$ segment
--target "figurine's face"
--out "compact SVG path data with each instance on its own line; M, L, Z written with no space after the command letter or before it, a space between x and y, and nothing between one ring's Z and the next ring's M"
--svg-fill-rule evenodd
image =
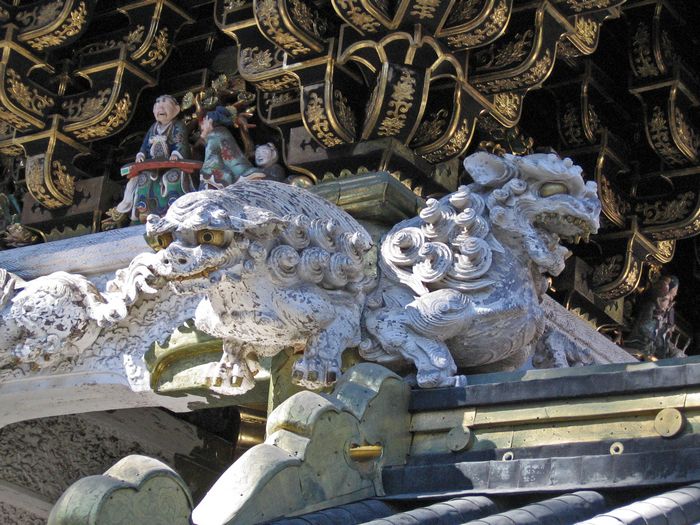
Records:
M180 106L170 97L165 96L161 96L156 99L153 108L153 113L157 122L161 124L166 124L172 121L176 117L180 110Z
M276 151L274 147L268 144L264 144L257 147L255 151L255 162L257 166L261 167L265 167L269 166L274 163L277 159L277 155Z

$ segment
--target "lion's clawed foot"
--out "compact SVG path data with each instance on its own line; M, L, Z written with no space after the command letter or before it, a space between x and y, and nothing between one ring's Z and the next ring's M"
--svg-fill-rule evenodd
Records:
M432 371L419 371L416 375L416 381L419 386L423 388L457 387L463 387L467 385L467 378L463 375L455 375L447 374L442 371L430 370Z
M254 377L259 370L259 368L255 354L248 354L244 356L237 352L227 352L225 349L221 359L212 372L211 376L212 386L214 390L225 394L236 395L244 393L252 389L255 385Z
M293 365L292 381L296 384L306 388L314 390L330 386L335 383L341 373L339 365L336 360L328 360L317 358L309 358L304 356Z

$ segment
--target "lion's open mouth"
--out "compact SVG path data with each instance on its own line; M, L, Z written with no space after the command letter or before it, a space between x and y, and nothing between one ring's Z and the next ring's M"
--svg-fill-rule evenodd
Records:
M184 275L170 276L172 277L167 278L172 281L176 281L180 282L200 278L207 278L212 273L218 269L212 267L208 267L198 272Z
M538 214L534 217L534 221L535 226L549 231L556 234L565 241L577 244L582 240L587 243L592 232L591 224L586 220L572 215L549 212L543 212Z

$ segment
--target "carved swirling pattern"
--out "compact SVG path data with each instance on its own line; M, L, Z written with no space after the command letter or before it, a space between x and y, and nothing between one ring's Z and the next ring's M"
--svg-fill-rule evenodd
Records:
M291 13L293 16L294 23L304 30L308 33L314 35L319 39L323 37L326 29L327 23L320 15L318 11L314 10L301 0L288 0L291 8Z
M575 33L578 38L588 46L593 46L596 42L599 25L593 20L581 17L577 17L575 24Z
M55 196L49 193L45 185L44 174L45 155L41 154L28 157L26 161L25 174L27 187L36 200L49 209L57 209L67 204Z
M669 223L681 220L687 217L692 208L696 198L695 193L691 191L682 194L672 201L657 201L651 204L645 203L641 203L637 204L635 211L642 216L642 223L645 225L652 225Z
M600 265L595 266L591 276L591 283L595 288L614 281L616 277L620 274L624 260L623 255L616 255L605 259Z
M640 21L632 40L632 70L635 75L640 78L659 76L660 72L653 58L653 51L651 45L651 38L648 26L644 23Z
M239 58L239 64L241 72L245 74L256 74L281 65L281 62L276 60L269 49L260 50L258 46L251 48L243 48L240 53Z
M514 119L518 116L520 107L521 98L518 94L512 93L499 93L494 96L494 105L499 112L509 118Z
M117 102L112 110L105 119L94 125L75 132L75 136L82 140L91 140L104 137L118 130L119 127L126 123L130 115L131 106L132 106L130 95L127 92L124 97Z
M105 108L110 96L112 92L112 88L106 88L97 92L97 96L93 97L82 97L76 100L72 100L63 102L62 107L66 114L66 122L72 122L79 121L88 119L98 114Z
M79 55L85 55L102 52L119 48L120 46L124 46L130 52L135 51L143 40L145 32L145 27L142 25L137 25L134 30L131 31L120 40L115 40L113 39L101 42L90 44L82 48L78 52Z
M652 117L648 125L649 136L653 147L656 151L665 161L675 165L685 164L687 160L683 154L678 149L673 142L670 128L661 106L655 106L652 111Z
M277 78L258 81L255 81L255 85L261 90L270 92L273 91L282 91L297 86L297 79L291 75L283 75Z
M47 35L45 35L29 40L28 44L36 50L41 51L51 47L59 46L67 39L76 35L81 31L87 20L87 7L85 2L80 2L77 9L71 12L68 18L59 28Z
M275 0L262 0L256 3L256 17L260 25L268 36L278 45L294 56L310 52L311 50L298 39L294 36L286 32L281 26L281 19L279 9Z
M543 56L536 61L534 65L525 72L521 74L506 78L502 78L479 83L476 86L479 90L492 93L504 91L510 91L532 87L544 81L553 64L553 58L550 50L546 50Z
M63 8L64 4L63 0L55 0L51 2L45 3L30 10L19 12L16 16L16 20L22 27L22 31L30 31L47 25L58 18Z
M423 155L423 156L428 162L435 163L448 159L461 154L468 145L471 138L471 131L468 120L465 116L459 127L452 135L446 145L433 152Z
M656 240L671 240L673 239L678 240L695 236L700 233L700 219L695 219L689 224L677 228L669 229L665 229L661 231L649 233L649 236Z
M407 118L406 113L412 108L415 91L416 79L413 73L407 68L401 68L401 75L398 82L393 87L391 98L386 115L379 127L378 136L392 136L396 135L405 127Z
M56 189L70 200L73 198L75 187L75 178L69 174L67 167L61 161L55 160L52 163L52 177Z
M334 90L334 98L333 102L334 106L335 114L340 124L347 130L350 135L354 137L356 132L356 118L350 106L346 97L344 97L340 90Z
M54 104L54 99L48 96L40 95L37 89L31 88L26 84L22 82L19 74L12 68L6 69L7 85L7 90L10 97L20 104L24 108L37 114L41 114L46 108Z
M358 5L358 0L337 0L337 4L351 24L365 32L372 33L377 32L381 25L377 20Z
M159 30L147 53L146 57L141 59L140 64L144 66L156 67L168 54L170 47L168 32L168 27Z
M454 25L463 23L473 18L482 8L483 0L459 0L457 2L451 11L447 21L448 25Z
M567 6L574 11L578 13L588 10L601 9L608 7L613 3L613 0L566 0Z
M482 44L500 32L503 28L508 19L508 6L505 0L502 0L494 10L485 24L474 31L451 36L447 38L447 42L450 47L457 48L464 48L473 47Z
M414 147L425 145L435 141L446 131L447 123L448 111L444 109L441 109L436 112L429 114L427 118L421 123L411 144Z

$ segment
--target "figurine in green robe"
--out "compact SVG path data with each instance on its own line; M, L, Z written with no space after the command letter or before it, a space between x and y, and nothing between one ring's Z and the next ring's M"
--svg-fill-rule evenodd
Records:
M200 190L209 189L221 189L234 183L241 178L252 179L262 178L266 176L246 158L229 130L226 126L232 124L231 114L226 108L219 106L204 117L200 123L200 138L206 142L204 162L200 172Z

